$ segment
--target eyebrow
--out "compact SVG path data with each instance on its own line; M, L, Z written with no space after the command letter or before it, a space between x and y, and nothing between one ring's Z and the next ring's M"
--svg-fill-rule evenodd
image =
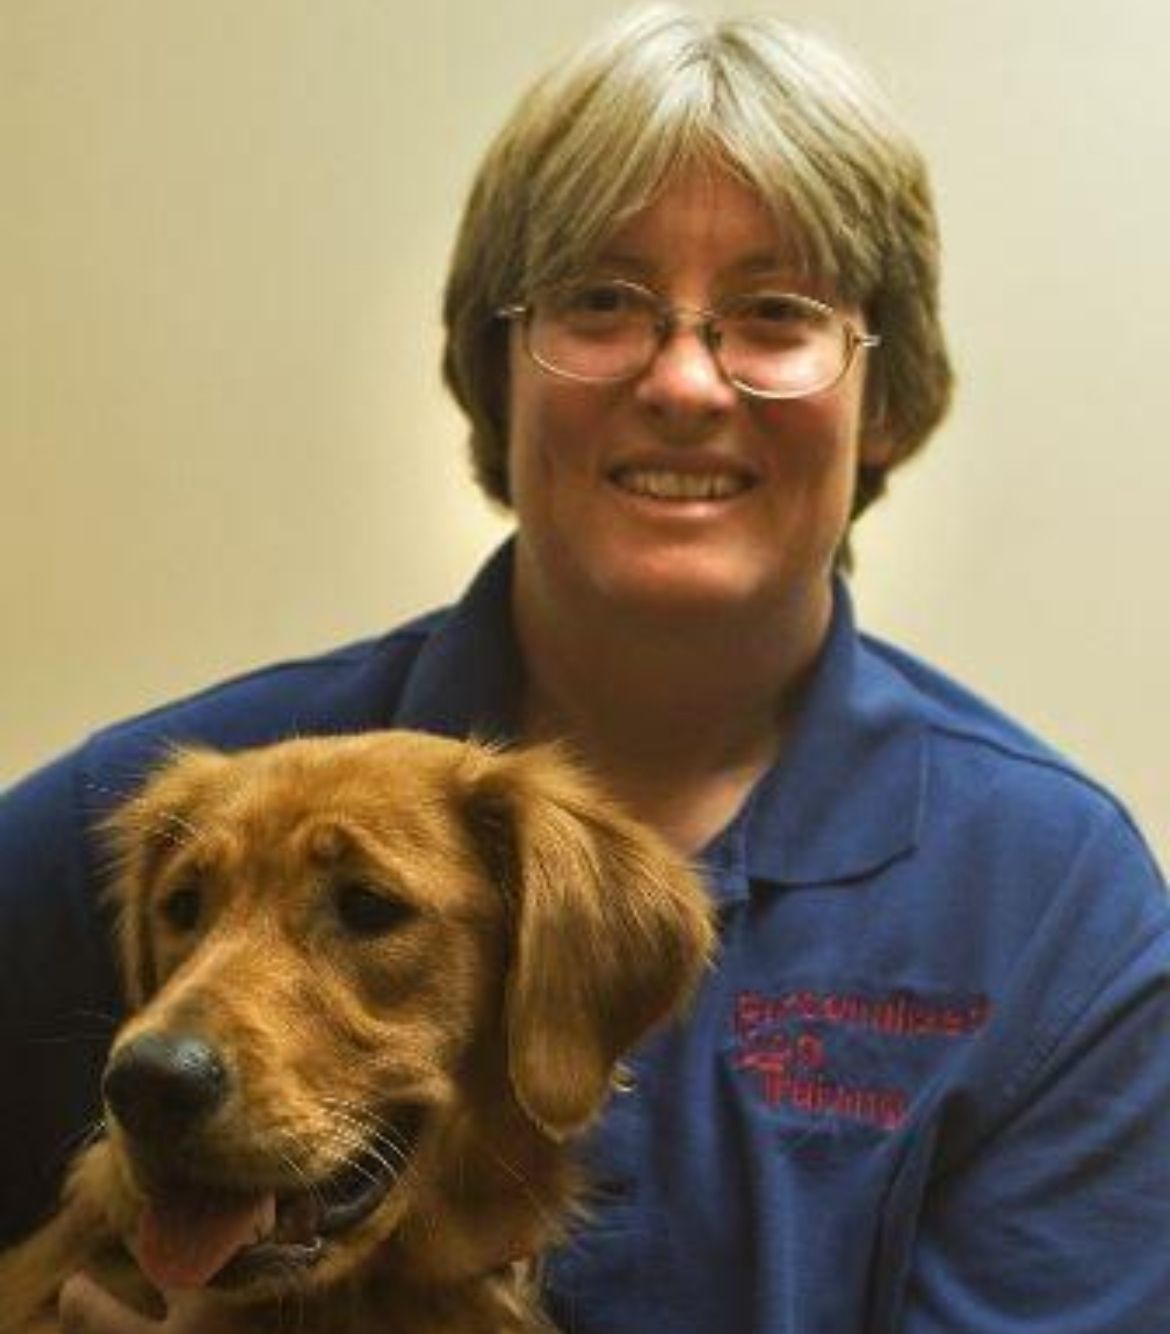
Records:
M786 281L794 281L805 276L792 256L784 256L777 250L749 254L736 261L717 275L720 279L752 279L762 277L774 277ZM656 265L652 260L614 250L602 249L595 255L592 267L613 271L619 276L632 276L647 280L654 276Z

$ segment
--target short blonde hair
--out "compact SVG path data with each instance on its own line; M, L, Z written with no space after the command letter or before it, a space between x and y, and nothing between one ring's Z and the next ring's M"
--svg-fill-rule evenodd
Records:
M883 341L867 365L866 428L891 444L891 468L918 449L944 416L951 392L951 372L939 319L937 230L924 161L867 75L824 42L768 17L713 22L672 5L656 5L628 14L536 83L523 98L487 153L472 188L457 240L445 296L444 376L469 419L476 478L490 497L509 504L507 431L508 343L497 309L583 271L613 231L651 200L674 173L698 162L722 163L756 190L797 247L799 264L860 310ZM856 515L884 490L886 466L861 469L854 508Z

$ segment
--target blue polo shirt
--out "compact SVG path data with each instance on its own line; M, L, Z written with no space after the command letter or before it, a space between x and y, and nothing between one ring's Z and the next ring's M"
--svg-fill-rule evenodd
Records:
M856 631L847 589L838 585L830 633L789 748L702 859L721 920L720 956L685 1023L656 1034L629 1062L630 1076L585 1146L593 1183L589 1215L547 1266L548 1302L559 1326L577 1334L942 1334L1170 1332L1170 903L1161 874L1121 806L1018 727L929 667ZM91 829L171 742L196 740L232 749L286 737L400 726L459 736L514 737L523 670L509 621L510 548L484 568L461 603L373 641L254 673L111 729L12 790L0 804L0 1221L10 1239L48 1207L61 1167L95 1114L99 1072L119 1007L100 890L105 873Z

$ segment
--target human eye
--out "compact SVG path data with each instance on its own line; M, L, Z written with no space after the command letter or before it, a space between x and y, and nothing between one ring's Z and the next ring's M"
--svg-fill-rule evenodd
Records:
M765 291L741 294L725 304L725 318L733 323L742 335L755 341L782 344L798 343L824 332L832 323L832 311L819 303L791 294Z
M557 294L553 310L555 317L576 332L602 334L623 330L641 318L647 307L647 297L633 286L616 280L594 280L567 287Z

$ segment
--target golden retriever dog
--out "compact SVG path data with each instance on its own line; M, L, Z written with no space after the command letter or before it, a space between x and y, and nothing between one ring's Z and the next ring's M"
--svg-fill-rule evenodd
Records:
M546 1328L522 1270L561 1234L582 1191L568 1143L600 1113L622 1055L683 1003L707 964L713 937L707 898L685 862L649 831L619 812L552 748L504 752L415 733L386 732L353 737L295 740L232 755L196 750L178 753L111 820L122 955L131 1015L115 1039L103 1079L106 1135L79 1156L55 1219L0 1260L2 1334L56 1329L55 1295L65 1275L84 1267L145 1313L161 1314L159 1290L191 1290L245 1312L247 1329L349 1334L528 1334Z

